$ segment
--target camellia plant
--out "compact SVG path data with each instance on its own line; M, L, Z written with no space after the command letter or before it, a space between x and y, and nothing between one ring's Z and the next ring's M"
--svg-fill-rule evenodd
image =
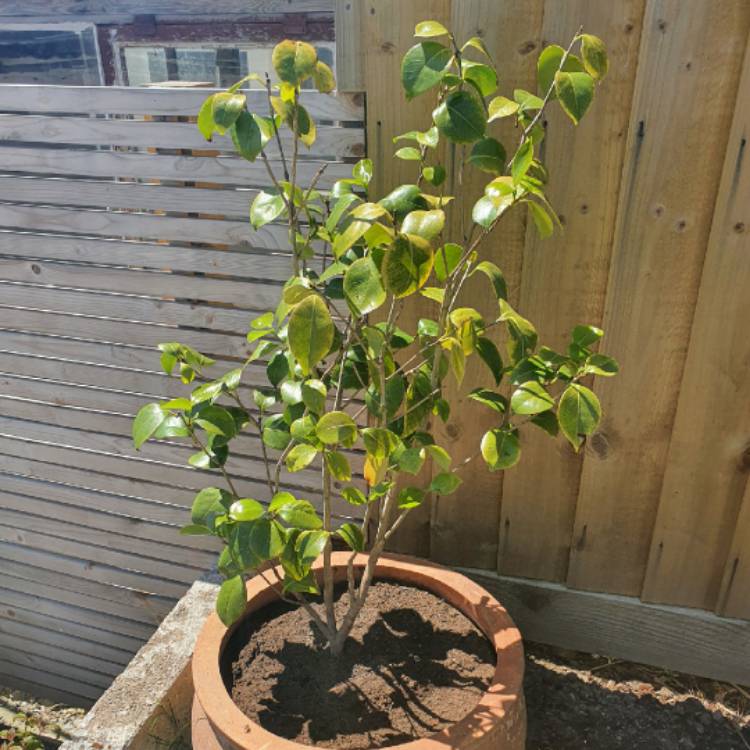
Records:
M199 382L189 397L143 406L133 424L136 449L149 439L187 438L195 447L192 466L217 470L226 486L205 488L196 496L186 534L214 534L225 543L217 565L224 578L217 601L218 614L228 626L241 615L246 604L244 578L259 571L284 599L304 607L334 654L339 653L367 597L377 561L397 527L429 494L450 495L461 486L461 468L435 439L431 426L450 417L450 405L443 394L449 378L461 383L469 359L485 370L489 384L468 394L496 415L496 425L482 436L477 452L492 472L512 468L520 459L523 429L540 429L554 436L561 432L577 452L600 421L598 397L583 383L591 376L612 376L618 371L614 359L593 351L603 332L594 326L577 325L565 352L539 345L536 328L509 304L503 273L482 251L494 230L511 210L525 209L543 238L560 222L545 196L547 173L539 157L545 108L557 104L576 125L587 111L608 66L605 48L599 38L579 32L566 49L551 44L538 57L538 94L516 88L511 98L498 94L498 74L485 44L476 36L461 45L441 23L426 20L415 27L419 41L404 56L400 78L408 100L431 91L437 98L429 129L399 134L396 158L414 162L415 179L377 200L367 192L374 168L367 158L354 165L352 178L337 181L329 192L317 189L322 168L308 186L297 182L299 154L315 142L317 127L303 104L302 84L311 78L319 93L335 89L334 75L305 41L282 41L271 56L279 84L254 73L204 101L196 124L207 139L228 134L242 158L263 161L274 188L258 193L249 210L252 227L284 221L288 229L291 272L276 309L251 320L247 337L255 349L242 365L208 380L212 359L179 342L161 344L161 362L166 373L177 371L183 383ZM233 439L249 431L261 439L269 503L242 496L226 467ZM351 549L346 613L336 619L331 553L335 540ZM294 472L317 466L322 477L317 506L282 486L282 471ZM473 196L472 221L462 221L463 205L444 189L462 183L465 170L478 170L488 177L482 196ZM489 319L463 302L461 291L468 278L484 276L498 308ZM408 331L398 325L406 299L421 294L431 312ZM269 108L266 114L248 112L242 86L255 84L266 91ZM246 368L252 363L265 363L268 386L255 389L240 388ZM518 131L510 150L491 134L497 120L512 118ZM448 176L438 154L444 142L458 145L457 174ZM334 523L333 502L359 507L362 522ZM369 555L362 576L355 580L353 560L360 551ZM322 592L311 567L322 554ZM272 164L264 150L273 140L281 158ZM280 131L291 130L291 146L285 154ZM419 482L425 462L431 462L430 479ZM322 593L324 607L312 606Z

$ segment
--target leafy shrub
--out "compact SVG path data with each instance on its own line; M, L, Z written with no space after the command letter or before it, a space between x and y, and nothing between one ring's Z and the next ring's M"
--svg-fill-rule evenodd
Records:
M249 210L253 228L284 220L288 229L291 271L277 308L252 320L247 338L256 347L244 363L221 376L207 379L213 360L181 343L160 344L162 368L187 383L200 379L189 397L145 405L134 420L133 437L137 449L149 438L187 438L196 447L191 465L218 471L227 487L208 487L197 494L185 534L215 534L225 543L217 566L226 579L217 600L218 614L230 625L245 609L244 576L259 570L283 598L304 607L337 654L365 600L376 561L396 529L429 494L450 495L460 489L462 471L473 458L455 465L448 451L437 443L430 425L449 419L451 406L442 393L449 378L461 384L469 359L485 369L489 384L468 394L496 415L496 426L485 433L477 450L491 471L510 469L520 460L523 429L540 429L554 436L561 432L577 451L601 421L600 401L584 383L591 376L615 375L617 362L594 351L603 331L588 325L575 326L565 352L539 345L536 327L510 305L502 269L482 255L483 246L507 213L524 208L541 236L548 237L560 222L544 194L548 176L539 156L545 108L556 102L576 125L591 105L596 86L607 72L607 54L600 39L580 32L566 49L552 44L543 50L538 61L539 93L516 89L511 97L498 94L498 73L482 40L474 37L459 47L453 35L436 21L417 24L418 42L404 56L401 77L407 99L435 92L436 103L429 129L397 135L395 157L414 163L415 182L398 187L377 201L368 194L374 166L368 158L355 164L351 178L337 181L329 192L317 189L321 172L305 187L296 180L299 154L315 142L316 125L303 103L301 84L311 78L320 93L334 89L334 75L306 42L282 41L271 58L280 83L254 74L204 101L197 124L208 141L216 135L231 137L238 153L250 161L262 159L274 188L258 193ZM246 432L260 437L270 504L242 496L226 467L233 439ZM349 568L349 610L339 622L334 613L330 557L334 539L370 557L359 582ZM320 469L322 511L284 488L281 472ZM488 319L461 298L466 280L479 275L497 299L497 313ZM465 195L454 201L466 170L481 170L489 181L471 209L472 222L463 221ZM410 328L399 324L407 299L418 294L430 301L432 313ZM268 385L252 390L252 404L241 387L247 366L265 362ZM336 498L364 509L364 522L334 523L332 507ZM256 84L267 92L268 114L247 112L244 84ZM493 123L507 117L517 123L518 141L510 150L492 135ZM322 555L324 612L320 614L309 601L321 591L310 566ZM439 155L445 142L459 153L455 173L449 174ZM265 151L270 142L280 153L281 176ZM279 131L291 130L292 147L285 153ZM362 472L353 471L354 448L364 455ZM425 463L432 463L431 479L423 479Z

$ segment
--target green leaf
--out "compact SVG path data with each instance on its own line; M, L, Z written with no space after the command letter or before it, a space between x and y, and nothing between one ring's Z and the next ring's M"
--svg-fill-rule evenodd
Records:
M343 288L347 299L362 316L379 308L386 300L387 296L381 280L380 273L371 256L369 255L355 261L349 267L344 275Z
M543 206L533 201L526 201L530 213L535 225L540 238L545 239L552 235L553 231L553 220Z
M589 389L579 384L571 384L566 388L559 402L557 414L561 430L577 452L583 441L583 437L594 432L601 418L601 407L597 396Z
M499 385L501 381L503 373L503 364L501 356L495 344L488 338L479 336L476 342L476 349L480 357L487 366L495 379L495 384Z
M261 191L252 202L250 210L250 221L252 226L256 229L272 221L282 214L285 209L285 205L283 197L279 194L269 193Z
M230 129L232 139L238 153L244 158L252 162L257 158L261 151L263 146L263 139L261 131L253 115L244 110L240 114L235 122Z
M583 62L585 69L594 79L599 80L603 79L607 75L609 63L605 45L598 37L588 34L581 34L581 51Z
M296 86L314 73L317 61L317 52L313 46L303 41L285 40L276 45L272 53L272 64L279 78L283 81Z
M519 108L519 104L503 96L497 96L491 100L488 106L489 117L488 122L503 118L515 114Z
M450 49L436 42L423 42L413 46L404 56L401 67L401 80L407 99L411 99L438 84L452 57Z
M341 494L344 500L350 504L356 506L364 505L368 503L368 499L365 495L359 488L352 486L346 487L341 490Z
M530 421L539 427L553 437L557 436L559 430L559 426L556 415L551 411L545 411L534 416Z
M225 626L229 627L243 614L246 604L246 590L244 581L241 575L235 575L222 583L216 601L216 611L220 619Z
M427 458L428 455L437 465L441 470L446 471L450 468L451 462L451 457L445 449L435 444L425 445L421 450Z
M472 37L464 43L461 49L463 52L467 47L471 47L478 50L488 57L490 57L490 54L483 40L478 36Z
M361 528L357 524L351 523L344 523L336 532L353 551L358 552L363 552L365 548L365 539Z
M427 207L426 202L422 196L421 189L416 185L406 184L398 187L379 201L380 205L387 209L396 219L401 220L408 213L416 209L423 209Z
M358 161L354 166L352 171L353 177L365 187L370 183L373 175L373 164L372 160L366 158Z
M314 446L306 444L298 444L293 447L287 455L286 460L287 469L291 472L296 472L302 470L314 461L318 452Z
M308 375L312 369L330 350L334 337L334 325L325 303L319 295L310 295L295 307L289 319L288 330L288 344L304 375Z
M303 568L308 571L323 551L328 541L329 535L328 531L318 530L307 530L301 532L298 536L295 543L295 549L299 560Z
M315 379L310 379L302 383L301 390L302 399L306 407L314 414L321 414L325 409L327 390L325 385L322 381Z
M525 176L533 160L533 144L530 139L526 139L520 147L514 156L511 165L511 173L513 181L516 185Z
M400 470L413 475L417 474L421 469L425 460L425 455L419 447L404 448L395 452L394 457Z
M191 520L193 524L203 526L213 531L215 527L215 519L227 513L226 498L226 493L217 488L210 487L202 490L197 494L193 502L191 510Z
M238 118L241 112L245 111L246 98L244 94L236 93L221 92L216 94L212 97L212 116L216 131L223 135L235 122Z
M332 248L335 257L339 258L360 239L372 226L371 222L362 220L355 220L350 223L343 232L335 237Z
M554 83L555 76L560 68L560 64L565 53L562 47L555 45L550 45L543 50L539 57L537 64L537 72L538 90L542 96L546 95L550 88ZM583 70L583 66L578 58L575 55L569 54L562 68L563 72L579 72Z
M472 83L476 88L482 97L488 96L496 90L498 84L497 75L494 69L488 65L467 60L462 61L462 74L464 79Z
M398 449L402 444L400 438L390 430L385 428L371 427L362 429L362 436L367 453L377 458L386 458Z
M347 456L341 452L333 451L326 451L324 455L326 464L332 476L339 481L350 481L352 476L351 469Z
M419 150L413 147L402 147L396 151L394 155L395 157L403 160L420 161L421 157Z
M249 521L253 521L261 517L265 513L263 505L256 500L251 498L243 498L232 503L229 509L229 515L232 520L240 522Z
M619 366L617 362L614 358L601 354L593 354L587 358L584 369L584 373L608 377L613 376L619 372Z
M309 501L301 499L293 499L278 505L275 511L279 518L292 527L306 529L318 529L322 527L322 521L318 515L314 507Z
M441 165L438 164L433 166L427 166L422 170L422 174L425 180L434 186L440 186L445 180L447 174L445 168Z
M353 419L346 413L341 411L332 411L323 415L317 424L315 430L317 436L320 441L327 445L340 444L350 448L354 443L357 437L357 426Z
M197 120L197 127L207 141L211 141L213 133L215 129L215 124L213 118L213 102L214 94L204 100L199 110Z
M483 137L486 129L486 123L484 110L477 96L466 91L455 91L446 98L433 112L433 119L438 128L448 139L457 143L471 143Z
M491 282L497 299L507 299L507 286L501 270L496 264L490 261L482 261L475 267L474 272L479 272L485 275Z
M505 413L507 406L507 401L504 396L487 389L478 388L470 391L469 398L480 403L501 414Z
M435 252L434 263L434 268L437 279L441 282L445 282L449 274L453 272L457 266L463 254L463 249L459 244L449 242L444 245Z
M289 364L286 353L279 351L271 358L266 368L267 376L272 385L277 386L282 380L288 376L289 372Z
M513 95L514 95L514 99L519 105L519 115L530 110L538 110L542 108L543 104L543 100L539 97L523 89L515 89Z
M467 160L472 165L485 172L497 175L504 173L507 156L503 145L495 139L490 137L486 137L478 141L473 147Z
M577 345L584 348L592 345L599 341L602 337L604 332L600 328L588 325L578 325L573 329L572 336L572 341Z
M397 497L399 509L408 509L418 507L423 502L425 495L424 491L416 487L408 486L401 489Z
M586 73L576 72L570 73L558 72L555 77L555 89L562 108L575 124L577 125L591 104L594 91L594 82L591 76Z
M426 131L421 131L413 130L394 137L392 142L396 143L400 140L412 140L423 146L431 148L435 148L439 141L439 134L437 128L434 126Z
M212 531L206 527L201 525L192 524L188 524L180 528L179 534L188 536L197 535L208 535L212 534Z
M505 322L515 345L512 352L515 360L519 360L531 353L536 346L538 338L537 332L532 323L517 313L503 298L498 301L500 309L500 320Z
M446 35L450 32L440 23L433 20L423 21L416 24L414 35L416 37L433 37Z
M385 283L386 289L398 298L404 297L413 293L423 286L429 276L433 266L434 254L429 242L415 235L399 235L387 252L383 261L382 271Z
M152 437L167 416L161 408L159 404L147 404L139 409L132 425L132 436L134 447L139 450L142 444Z
M276 450L284 450L289 443L291 438L288 426L282 414L275 414L266 418L263 423L262 436L263 442L268 446Z
M484 195L474 205L472 211L472 220L478 225L488 230L493 224L513 203L513 195L506 195L499 197Z
M491 471L495 471L509 468L515 465L520 457L520 445L517 436L509 430L494 429L485 433L481 442L481 453Z
M237 431L237 426L230 412L222 407L214 405L203 405L195 418L195 423L201 427L208 433L214 435L218 435L228 438L234 437Z
M441 209L427 211L417 210L411 212L404 218L401 230L403 234L416 235L424 239L429 240L439 235L443 230L445 222L445 214Z
M456 491L462 482L462 481L455 473L444 472L436 475L432 480L429 487L430 491L434 492L441 495L446 495L451 494Z
M528 381L519 386L513 393L511 397L511 407L516 414L523 415L528 415L535 414L546 411L554 407L554 400L546 390L540 384L535 381Z
M315 86L320 93L330 93L335 89L336 83L333 72L327 64L318 59L313 72L313 79Z
M444 298L445 292L445 288L433 287L425 287L420 290L420 294L426 298L434 301L441 305L442 305Z

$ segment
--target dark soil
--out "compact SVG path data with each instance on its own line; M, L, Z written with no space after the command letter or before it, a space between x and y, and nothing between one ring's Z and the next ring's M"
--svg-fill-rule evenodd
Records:
M267 608L234 637L236 657L229 648L231 696L243 712L271 732L301 743L356 750L400 743L431 734L459 720L474 708L494 674L495 658L491 644L468 618L430 592L391 583L376 582L339 659L332 659L304 611L279 605ZM349 598L343 594L336 603L342 614Z
M525 690L528 713L528 750L750 750L750 692L744 688L642 665L527 643Z

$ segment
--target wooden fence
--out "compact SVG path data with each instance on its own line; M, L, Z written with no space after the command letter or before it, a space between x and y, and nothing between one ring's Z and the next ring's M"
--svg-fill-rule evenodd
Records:
M451 25L460 40L479 34L498 64L503 94L517 87L535 90L536 58L545 43L566 44L580 26L604 39L610 51L610 72L583 124L575 129L560 111L549 112L543 158L551 174L550 198L564 221L565 231L541 242L521 218L511 216L487 254L505 270L514 304L535 323L550 346L562 345L574 324L591 322L604 328L603 350L620 359L621 375L595 384L607 417L580 456L543 435L523 434L522 463L504 474L469 471L457 496L437 499L419 511L401 538L400 547L456 566L497 571L495 586L519 604L516 614L534 637L633 658L656 659L680 651L670 665L706 671L687 652L721 646L714 675L744 652L744 665L732 675L750 681L750 486L750 168L746 146L750 130L750 5L744 0L414 0L348 0L337 4L339 83L367 93L369 153L376 162L376 191L414 180L414 164L393 159L392 136L430 123L428 94L406 104L399 89L399 64L417 21L432 18ZM603 592L631 597L630 631L658 611L639 601L702 609L684 612L683 630L703 621L715 628L700 644L679 645L669 610L648 636L656 648L643 646L644 635L618 632L612 614L613 599L582 592ZM452 416L442 435L454 457L470 456L492 420L480 406L454 397ZM466 293L473 306L492 314L496 302L479 282ZM485 181L480 177L462 188L479 195ZM473 388L482 374L479 368L467 374L465 385ZM498 129L501 139L517 139L508 127ZM425 301L414 317L430 312Z
M565 233L540 243L520 218L512 218L488 253L506 272L514 302L556 346L578 322L600 323L606 331L604 349L621 360L622 375L596 386L607 416L579 457L562 444L525 435L523 463L503 476L471 471L458 496L425 504L399 538L399 547L468 569L504 598L526 637L750 683L750 337L750 174L745 153L750 123L750 6L743 0L411 0L347 0L336 4L338 77L343 91L367 93L367 142L378 193L414 176L408 164L393 159L392 136L428 122L430 107L424 97L405 104L398 88L398 67L416 21L431 17L451 24L461 38L481 34L501 68L503 89L534 88L536 57L543 43L566 41L581 24L607 41L613 64L591 112L577 130L550 112L543 155L552 175L551 198L565 221ZM0 93L0 295L0 680L73 702L91 702L118 672L183 590L214 558L203 543L175 536L194 492L208 478L184 468L185 449L166 442L135 455L128 439L131 415L143 400L174 393L175 383L159 373L155 344L177 338L226 360L245 354L244 331L251 313L273 302L285 273L284 236L272 225L253 235L247 225L247 203L266 180L261 170L224 153L209 152L189 122L207 91L0 87ZM326 121L305 174L326 158L328 185L364 147L363 106L357 94L329 100L310 95L310 110ZM442 436L456 457L469 456L488 423L485 415L454 396L453 415ZM244 487L258 491L257 442L247 438L239 451ZM495 304L481 285L469 290L474 305L491 313ZM480 375L470 370L465 381L471 388Z
M0 86L0 291L0 627L0 681L73 702L92 702L123 667L188 585L214 562L214 548L203 539L177 536L195 490L212 482L212 474L187 467L188 447L164 441L136 454L129 438L133 413L146 401L181 392L179 382L160 373L156 343L175 339L217 356L222 366L250 351L244 335L254 312L274 307L290 266L284 227L269 225L254 233L247 221L249 202L268 181L264 167L231 156L231 140L218 138L210 150L191 121L209 90ZM361 97L305 94L306 106L320 123L312 155L299 165L301 179L310 179L323 161L329 161L322 185L351 174L351 161L364 152ZM258 440L243 438L237 446L238 473L246 495L264 498ZM314 487L317 476L307 471L287 477L301 489ZM264 95L249 93L251 110L266 111ZM262 366L248 371L247 386L261 382Z

